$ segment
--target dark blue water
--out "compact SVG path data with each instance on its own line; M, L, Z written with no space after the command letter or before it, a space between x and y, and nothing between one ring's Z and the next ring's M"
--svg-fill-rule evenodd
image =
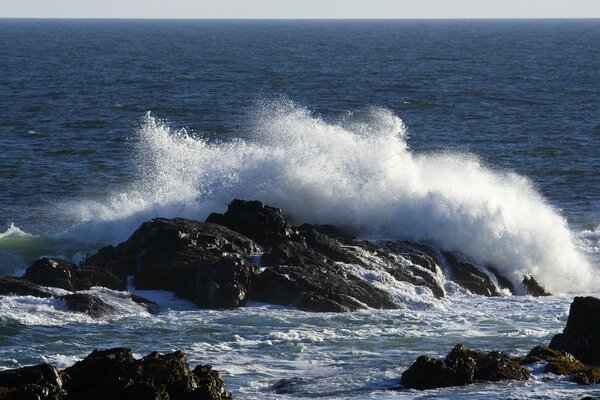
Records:
M57 217L47 213L58 200L103 196L132 179L130 159L132 140L141 117L149 110L172 125L219 138L244 137L249 113L258 98L283 95L329 120L372 104L390 109L404 121L409 131L409 144L414 150L451 149L475 153L495 168L508 168L530 178L544 195L574 223L591 229L600 219L600 38L600 22L596 21L186 21L1 20L0 31L0 226L14 222L23 229L35 232L51 229Z

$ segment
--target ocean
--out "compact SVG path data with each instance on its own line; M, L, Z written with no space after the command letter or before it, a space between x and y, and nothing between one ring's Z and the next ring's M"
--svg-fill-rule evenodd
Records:
M320 398L574 398L600 394L600 388L579 386L541 373L528 382L487 384L430 391L393 390L402 372L421 354L444 357L455 344L522 355L563 329L573 296L599 293L600 234L600 21L596 20L298 20L0 20L0 275L19 275L38 256L62 257L78 262L102 246L124 242L141 223L154 217L185 217L203 221L211 211L223 212L233 198L256 199L281 208L291 223L326 223L350 228L363 238L419 240L465 254L480 265L493 264L507 277L531 274L555 295L545 298L511 296L484 299L447 284L448 297L442 299L371 277L402 306L397 310L371 310L340 314L312 313L257 303L232 311L201 310L165 291L137 291L161 304L161 314L152 315L109 289L92 289L93 293L122 309L122 315L98 320L68 312L59 300L4 296L0 302L0 370L48 361L62 368L84 357L94 348L131 347L138 356L154 351L184 350L192 363L211 364L222 372L226 385L239 399ZM273 393L272 385L282 378L296 380L288 394Z

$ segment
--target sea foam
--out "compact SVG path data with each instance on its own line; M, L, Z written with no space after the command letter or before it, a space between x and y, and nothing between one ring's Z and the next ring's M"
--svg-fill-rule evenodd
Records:
M551 293L588 291L597 277L596 270L581 253L565 219L539 194L528 179L509 171L499 171L486 166L475 155L450 152L415 153L406 145L407 130L400 118L384 108L371 108L358 116L349 114L335 122L328 122L290 101L261 101L257 106L245 139L216 142L182 130L175 130L148 112L137 134L137 151L134 158L139 177L129 189L102 201L88 201L69 206L81 224L66 234L80 237L85 234L97 241L115 243L125 239L143 221L156 216L183 216L202 220L212 211L224 211L232 198L257 199L281 208L294 223L326 223L349 227L363 237L407 239L430 242L444 250L460 251L482 266L492 265L516 283L525 274L534 275Z

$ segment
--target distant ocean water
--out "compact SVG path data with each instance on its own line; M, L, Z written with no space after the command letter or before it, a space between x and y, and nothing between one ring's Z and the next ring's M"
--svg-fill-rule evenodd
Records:
M258 305L228 312L194 310L164 293L143 293L158 300L167 312L150 317L134 305L124 305L124 317L96 322L61 311L61 305L50 300L4 299L0 307L0 368L37 363L45 357L64 366L87 354L92 346L127 345L140 354L154 350L184 349L194 361L214 363L239 398L281 398L267 390L279 378L304 378L294 397L305 395L335 398L396 398L416 393L383 391L420 354L445 355L455 343L522 354L563 328L572 294L597 292L600 244L600 24L597 20L441 21L260 21L0 20L0 273L13 275L41 255L63 256L78 261L101 246L125 240L141 222L156 216L184 216L202 220L212 211L223 211L232 198L258 199L282 208L293 222L331 223L351 227L363 237L412 239L432 242L444 249L462 251L480 264L494 263L509 278L530 272L555 293L571 293L538 300L527 298L480 299L452 289L447 300L428 298L408 302L403 310L320 315ZM471 387L433 392L439 398L460 395L493 398L499 393L564 397L591 392L561 381ZM98 294L109 300L116 295L105 291Z

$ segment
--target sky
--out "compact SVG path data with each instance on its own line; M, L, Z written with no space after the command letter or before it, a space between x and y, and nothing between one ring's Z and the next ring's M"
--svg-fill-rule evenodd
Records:
M600 18L600 0L209 0L16 0L0 0L0 18L198 18L338 18L342 19L347 18L462 18Z

